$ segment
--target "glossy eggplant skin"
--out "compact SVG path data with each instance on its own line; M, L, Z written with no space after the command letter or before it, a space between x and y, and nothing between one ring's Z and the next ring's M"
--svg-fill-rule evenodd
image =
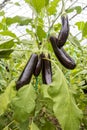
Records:
M76 63L75 62L66 52L63 48L58 48L56 42L56 38L52 36L51 35L50 40L51 44L55 54L57 58L61 63L62 65L68 69L74 69L76 67Z
M51 68L51 61L47 60L47 59L50 59L50 55L48 54L48 56L47 57L43 54L43 60L42 60L42 80L44 84L50 84L52 82L52 68ZM48 58L46 59L46 58Z
M61 16L62 26L58 36L57 46L60 48L63 46L64 46L65 42L66 43L69 33L69 27L68 16L67 15L65 16Z
M36 77L40 74L42 67L42 54L40 54L38 58L38 61L35 69L34 74Z
M38 59L38 55L36 54L32 54L29 59L26 65L19 78L17 82L16 83L16 90L20 89L21 87L29 83L31 79L33 73L35 69Z

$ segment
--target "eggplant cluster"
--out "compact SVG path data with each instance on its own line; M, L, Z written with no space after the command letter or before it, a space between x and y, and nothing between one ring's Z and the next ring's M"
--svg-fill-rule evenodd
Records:
M49 40L50 40L53 50L57 58L63 66L67 68L68 69L74 69L76 66L76 64L73 58L70 57L64 49L63 47L65 44L67 40L69 33L69 27L68 16L62 16L61 18L62 22L62 26L58 36L58 38L57 38L54 36L50 36Z
M43 53L38 56L38 55L34 53L34 54L31 55L28 61L21 74L19 78L16 83L16 90L18 90L22 87L27 84L29 84L29 83L31 80L33 73L35 77L39 76L39 75L42 69L42 80L44 84L50 84L52 80L52 71L50 58L50 54L47 55L47 56L44 54Z
M52 81L52 69L51 65L50 54L45 55L47 54L41 53L38 57L38 55L34 53L34 54L31 55L25 67L16 83L16 88L17 90L24 86L24 85L29 84L29 83L31 79L33 74L36 78L40 73L42 70L42 80L44 84L50 84ZM58 38L54 37L55 36L50 36L50 41L54 52L59 61L60 61L62 65L68 69L74 69L76 67L76 63L75 62L66 52L63 47L65 44L67 40L69 32L69 27L68 16L63 16L61 17L62 25L62 26L58 36Z

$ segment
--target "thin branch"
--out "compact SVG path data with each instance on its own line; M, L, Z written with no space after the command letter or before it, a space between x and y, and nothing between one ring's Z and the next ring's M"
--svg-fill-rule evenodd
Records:
M82 32L78 32L75 36L76 37Z
M79 14L77 13L73 15L69 20L71 20ZM82 11L86 9L87 8L87 4L86 6L82 8Z
M73 2L66 10L70 9L78 0L77 0Z
M5 6L8 1L11 1L9 0L5 0L1 3L3 4L0 4L0 10Z
M48 32L48 36L49 34L49 33L57 19L58 19L62 12L59 13L59 14L52 23L52 24L49 29Z
M54 20L48 31L48 36L49 34L49 33L54 24L61 14L62 12L62 8L61 11L58 15ZM67 10L73 6L76 2L77 1L79 0L76 0L74 3L69 6L66 10ZM64 1L61 2L64 4ZM78 13L74 14L77 15L77 14ZM75 17L74 15L73 17ZM65 8L65 7L64 6L64 8ZM83 9L84 11L84 8Z

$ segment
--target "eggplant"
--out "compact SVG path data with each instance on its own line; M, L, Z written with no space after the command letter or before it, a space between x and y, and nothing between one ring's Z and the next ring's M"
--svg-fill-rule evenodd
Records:
M43 54L42 67L42 80L44 84L50 84L52 81L52 72L51 61L47 60L46 58L50 59L50 55L49 53L47 57Z
M58 36L57 46L60 48L63 46L64 46L65 42L66 43L69 33L69 27L68 16L67 15L65 16L61 16L62 26Z
M35 69L38 59L38 55L36 54L32 54L29 59L26 65L19 78L16 83L16 90L17 90L23 86L29 83L31 79L33 72L34 74Z
M40 54L38 58L38 60L34 73L35 76L38 76L40 74L42 67L42 54Z
M51 44L55 54L57 58L61 63L62 65L68 69L74 69L76 67L76 63L75 62L66 52L63 48L58 48L56 42L56 38L52 36L51 35L50 40Z

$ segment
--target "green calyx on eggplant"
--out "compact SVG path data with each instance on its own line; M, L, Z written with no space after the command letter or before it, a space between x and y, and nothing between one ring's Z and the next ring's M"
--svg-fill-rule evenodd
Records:
M68 16L66 15L67 16L63 16L65 15L61 16L62 26L58 36L57 46L60 48L66 43L69 33L69 27Z
M55 54L57 58L61 63L62 65L68 69L74 69L76 67L76 63L75 62L66 52L63 48L58 48L57 44L56 43L56 38L52 36L51 35L50 40L51 44Z
M29 83L31 79L33 72L34 74L35 69L38 59L38 55L36 54L32 54L29 59L26 65L19 78L17 82L16 83L16 88L17 90L21 88L23 86Z
M38 76L40 74L42 67L42 54L40 54L38 58L38 60L34 73L35 76Z
M52 81L52 72L51 61L48 59L50 59L50 55L48 54L47 58L44 53L43 55L42 66L42 79L44 84L50 84Z

